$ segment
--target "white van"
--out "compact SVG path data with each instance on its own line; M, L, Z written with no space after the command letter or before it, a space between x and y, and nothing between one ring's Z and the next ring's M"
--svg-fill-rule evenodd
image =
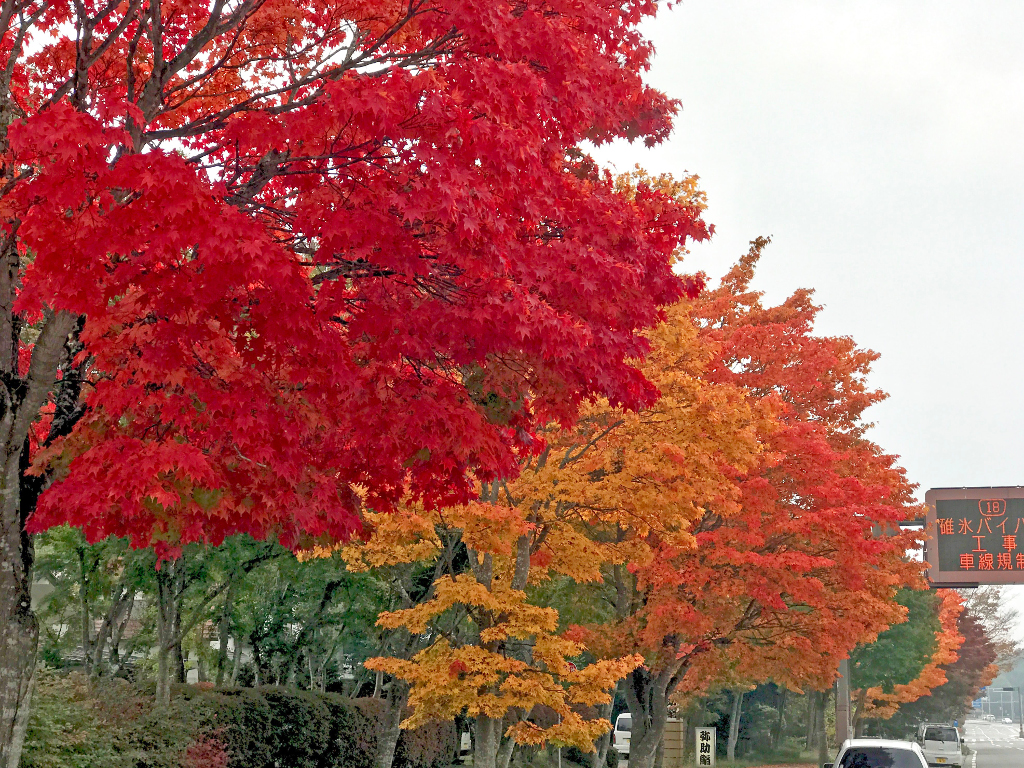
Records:
M960 737L956 728L947 724L940 724L926 723L920 725L918 731L918 742L930 766L954 766L958 768L962 768L964 761Z
M619 754L628 758L631 732L631 714L624 713L619 715L616 719L612 736L614 746Z

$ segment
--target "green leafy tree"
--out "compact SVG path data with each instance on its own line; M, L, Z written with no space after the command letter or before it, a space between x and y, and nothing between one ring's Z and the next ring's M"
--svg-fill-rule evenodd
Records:
M939 600L935 592L903 589L896 596L896 602L908 609L906 621L894 625L880 634L874 642L858 646L850 656L851 687L859 691L854 720L859 729L867 689L877 687L890 694L896 685L906 685L916 678L931 658L936 648L936 635L941 629L939 617Z
M992 638L982 620L968 609L959 616L957 623L958 629L964 640L957 653L957 661L942 668L948 681L933 689L928 696L924 696L913 702L903 704L891 719L877 722L879 734L901 739L914 730L919 722L944 722L963 721L982 687L990 684L996 674L999 643Z
M336 685L356 664L374 653L375 623L378 613L386 608L382 586L372 575L350 573L339 556L299 560L289 553L255 574L241 586L232 622L237 639L251 647L254 682L262 684L294 685L323 691Z
M147 585L151 594L155 594L154 607L156 614L157 640L157 664L156 693L158 704L170 704L170 684L173 676L183 683L185 674L183 646L189 634L211 619L216 605L227 599L233 589L259 567L286 554L287 550L274 542L257 542L245 536L238 536L219 547L197 544L184 546L180 558L158 564L154 555Z
M86 673L93 678L118 671L122 662L121 644L130 621L140 613L139 595L145 584L148 570L152 568L152 558L147 553L131 550L126 540L112 537L90 545L80 530L66 526L60 526L40 535L37 544L36 577L43 584L45 592L41 604L40 618L44 633L44 651L51 661L58 663L80 659Z

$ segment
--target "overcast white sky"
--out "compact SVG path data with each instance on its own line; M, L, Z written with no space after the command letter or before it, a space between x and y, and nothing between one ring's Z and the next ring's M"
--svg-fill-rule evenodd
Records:
M658 50L648 81L683 103L672 139L654 150L624 145L599 150L598 157L624 171L639 163L651 172L698 173L709 198L708 218L718 231L711 243L697 246L686 266L718 278L756 235L772 235L755 284L776 301L798 287L812 287L825 308L818 327L823 333L852 335L859 344L882 353L870 382L892 396L871 411L874 440L901 460L920 490L945 486L1024 485L1023 333L1024 318L1024 2L920 0L684 0L645 28Z

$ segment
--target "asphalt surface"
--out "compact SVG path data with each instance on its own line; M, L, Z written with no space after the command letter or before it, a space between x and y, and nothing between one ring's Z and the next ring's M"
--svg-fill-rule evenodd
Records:
M998 722L969 720L965 723L964 740L973 753L970 757L971 762L965 764L964 768L1024 768L1024 739L1019 738L1019 725L1009 725Z

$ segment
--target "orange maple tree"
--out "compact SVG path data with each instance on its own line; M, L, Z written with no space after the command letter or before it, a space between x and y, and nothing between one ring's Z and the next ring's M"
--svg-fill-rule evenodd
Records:
M758 408L771 408L776 422L758 435L765 446L753 467L732 474L736 495L704 504L689 530L697 546L684 546L676 539L651 535L643 539L651 554L606 575L620 599L615 625L580 628L578 636L594 648L602 639L605 652L642 652L646 662L628 675L624 692L632 715L630 768L653 766L671 695L700 690L725 672L753 682L765 678L768 669L782 685L825 685L833 679L838 662L858 641L870 638L904 615L892 598L900 586L920 583L920 566L904 558L917 534L899 532L898 523L913 514L911 487L893 459L864 438L863 410L882 396L867 389L864 379L874 354L858 349L851 339L814 336L813 322L818 310L807 291L799 291L777 307L763 307L760 294L748 287L765 241L760 239L714 291L703 293L689 310L702 338L718 350L703 374L710 384L740 388Z
M421 558L423 541L443 530L464 538L468 567L434 582L434 593L422 604L382 616L382 624L437 638L412 658L370 662L411 684L412 723L470 708L489 746L479 758L488 767L508 760L514 740L584 743L598 728L544 733L524 720L542 690L564 708L572 703L571 675L557 674L568 654L586 649L603 661L601 685L609 687L615 673L626 671L626 698L633 716L630 763L650 768L673 694L699 689L724 673L755 681L770 671L784 685L828 684L849 649L904 617L893 597L900 586L920 583L920 567L903 556L918 534L899 532L898 523L916 512L902 469L863 436L862 411L882 395L869 391L863 379L874 356L847 340L813 335L814 306L808 292L799 292L778 307L765 307L749 285L762 242L712 291L670 309L666 321L648 334L652 349L642 369L662 394L653 406L630 413L599 400L584 407L574 428L552 425L541 432L543 443L523 455L516 479L483 483L479 502L418 516L404 544L353 548L367 561L389 562L393 551ZM559 576L605 585L617 618L610 624L576 628L557 638L554 612L528 605L525 588ZM438 620L456 609L475 625L469 636L441 635ZM518 674L530 677L533 697L511 698L528 690ZM523 650L541 644L540 656Z

